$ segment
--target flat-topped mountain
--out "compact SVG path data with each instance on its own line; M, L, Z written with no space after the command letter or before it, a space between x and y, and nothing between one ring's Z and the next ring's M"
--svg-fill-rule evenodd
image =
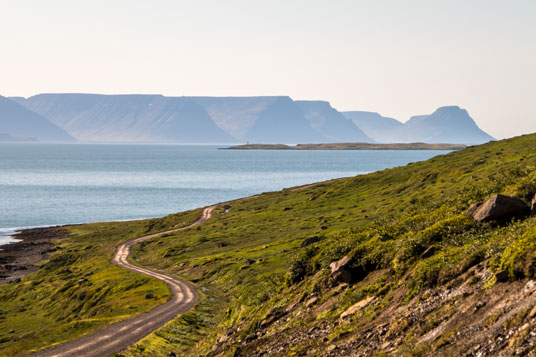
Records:
M71 141L75 141L75 139L62 129L44 117L27 109L14 101L4 97L0 96L0 125L1 141L52 141L56 142Z
M193 100L182 97L166 97L159 95L108 95L86 94L40 94L27 99L15 98L27 108L46 117L78 139L83 141L118 142L169 142L192 143L226 143L237 142L234 138L215 125L206 111Z
M28 98L15 97L10 98L28 109L49 120L77 139L84 141L111 142L167 142L190 143L230 143L247 141L258 144L339 143L357 142L366 143L430 143L475 144L489 141L494 139L481 130L465 110L455 106L443 107L429 115L415 116L405 123L370 112L355 111L340 113L326 101L295 101L287 96L233 97L167 97L160 95L110 95L88 94L41 94ZM19 135L5 132L14 136L30 137L35 136L25 133Z
M329 102L325 101L295 101L299 106L312 127L318 131L333 142L365 142L370 143L376 141L364 133L354 122L350 120L331 106Z
M470 144L478 144L487 142L495 139L480 129L469 115L467 111L456 106L447 106L437 109L433 114L415 116L405 123L402 123L394 119L383 117L376 113L352 111L354 112L343 112L345 116L353 121L357 125L368 135L379 142L388 143L409 143L414 142L437 143Z

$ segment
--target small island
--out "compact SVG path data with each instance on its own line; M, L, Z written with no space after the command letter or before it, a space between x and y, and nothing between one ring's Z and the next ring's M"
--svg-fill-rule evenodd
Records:
M461 150L467 147L466 145L456 144L438 144L416 143L398 143L388 144L366 143L325 143L321 144L299 144L295 146L282 144L251 144L237 145L221 149L238 150Z

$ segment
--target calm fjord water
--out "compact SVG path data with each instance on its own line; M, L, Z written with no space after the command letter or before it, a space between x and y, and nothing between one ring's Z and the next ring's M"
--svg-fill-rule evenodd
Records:
M8 228L133 219L163 216L172 213L263 192L340 177L375 171L427 159L446 151L262 151L218 150L218 146L201 146L126 144L66 144L0 143L0 241L8 234Z

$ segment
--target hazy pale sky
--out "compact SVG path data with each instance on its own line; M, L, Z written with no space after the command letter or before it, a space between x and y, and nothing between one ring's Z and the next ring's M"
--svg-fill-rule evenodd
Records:
M0 0L0 94L6 96L29 96L43 92L126 93L158 93L171 96L194 95L222 96L288 95L296 99L327 99L337 110L370 110L405 121L412 115L431 113L439 106L458 105L466 109L482 128L495 137L502 138L536 131L536 0L324 0L220 0L210 1L146 0L98 0L84 1L62 0Z

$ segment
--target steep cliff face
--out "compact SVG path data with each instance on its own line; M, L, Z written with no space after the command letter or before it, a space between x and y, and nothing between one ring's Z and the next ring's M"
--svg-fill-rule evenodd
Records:
M75 139L62 129L44 117L29 110L14 101L4 97L0 96L0 131L3 135L4 140L14 140L18 141L22 140L53 141L64 142L75 141Z
M142 142L219 143L236 142L234 138L215 125L206 111L193 100L182 97L164 97L160 95L106 95L84 94L41 94L24 100L18 100L29 109L45 116L81 141Z
M365 142L370 143L375 141L368 136L353 122L345 117L339 112L331 106L329 102L323 101L298 101L296 102L303 112L305 117L313 128L322 134L332 142Z

